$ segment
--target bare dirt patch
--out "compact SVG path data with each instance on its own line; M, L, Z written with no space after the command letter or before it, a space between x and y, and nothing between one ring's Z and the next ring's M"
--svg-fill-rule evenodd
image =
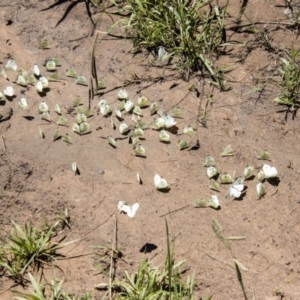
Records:
M92 27L83 3L79 3L59 26L55 27L67 5L42 12L53 1L3 1L0 6L0 64L4 66L9 56L13 57L21 70L30 70L35 62L41 66L48 57L58 57L62 65L57 69L62 81L50 83L51 90L41 98L32 86L26 89L14 84L17 98L1 103L0 113L8 117L1 120L0 157L1 190L0 205L2 237L6 236L12 220L21 225L30 220L39 225L45 221L52 222L67 208L71 219L71 230L64 229L68 240L83 239L63 249L66 258L57 261L56 277L64 280L64 288L72 293L92 292L98 300L102 294L93 287L108 279L95 268L95 247L112 242L117 223L118 247L123 250L124 260L118 260L116 273L119 277L126 270L135 271L142 255L140 250L147 242L156 245L156 249L146 254L156 266L163 264L166 253L165 219L167 219L175 248L176 260L185 259L190 273L195 275L197 296L213 295L213 299L244 299L235 271L220 261L225 261L233 265L232 258L236 258L249 269L242 274L248 299L281 299L274 292L279 286L285 293L285 299L299 299L299 188L297 182L299 178L299 118L287 118L272 101L278 92L274 86L266 85L261 93L253 90L264 85L263 79L279 64L276 53L268 51L263 43L256 40L258 34L232 32L232 39L247 41L248 48L233 49L232 57L220 58L220 65L231 64L235 69L228 74L230 90L223 93L206 85L202 96L188 90L192 83L202 92L203 82L196 79L186 82L177 77L175 69L149 67L142 54L132 56L130 42L102 35L98 40L95 53L98 77L104 80L108 90L123 85L125 80L153 76L166 78L155 83L149 80L125 86L134 103L140 93L157 102L163 113L178 105L183 115L177 120L178 134L171 134L171 144L159 143L156 130L146 130L146 138L142 143L146 150L147 158L136 157L127 139L117 141L117 149L112 148L106 141L106 136L122 137L118 131L119 121L115 118L101 116L96 109L99 100L95 98L92 103L93 117L89 118L92 133L80 136L72 132L72 124L75 117L70 110L76 97L82 97L84 107L88 107L88 87L76 85L75 80L65 77L65 69L72 66L89 80L93 40ZM242 200L225 199L228 186L222 186L219 195L221 210L193 208L195 200L211 195L203 162L206 155L214 156L219 171L241 174L247 165L253 165L257 171L264 163L256 158L261 149L268 149L271 154L271 164L278 168L280 181L278 186L267 185L267 195L258 201L255 189L257 179L246 181L247 190ZM267 21L284 19L283 8L267 1L248 5L246 12L247 18ZM289 47L297 43L297 35L286 27L272 24L265 26L271 34L272 46ZM57 117L53 109L57 102L68 119L68 127L59 127L60 134L70 133L72 145L59 140L53 141ZM231 252L217 239L211 227L213 217L219 221L226 236L246 236L245 240L231 242ZM119 199L132 204L139 201L140 207L133 220L116 210ZM170 185L169 193L159 193L152 184L155 172L166 178ZM41 121L37 105L45 100L50 108L52 122ZM193 145L199 140L199 150L177 150L177 140L184 138ZM204 108L209 95L213 101L208 105L206 127L199 123L199 107ZM113 108L118 105L117 88L103 96ZM179 135L186 124L194 127L196 133L190 138ZM25 112L16 104L23 94L27 99L30 108ZM236 155L224 158L219 154L230 143ZM112 24L109 18L98 21L98 29L104 31ZM13 82L15 73L8 80L0 76L0 91ZM38 44L44 38L50 42L50 50L38 49ZM2 276L1 280L2 292L10 287L13 283ZM81 175L75 176L70 167L75 160ZM1 299L14 299L11 290L1 294ZM148 125L153 118L145 109L144 120ZM46 273L47 280L51 280L51 267ZM132 125L131 114L123 118ZM136 173L140 174L143 184L137 182ZM46 138L40 138L39 127L44 133ZM117 127L115 131L111 126L111 118ZM220 260L213 260L208 254Z

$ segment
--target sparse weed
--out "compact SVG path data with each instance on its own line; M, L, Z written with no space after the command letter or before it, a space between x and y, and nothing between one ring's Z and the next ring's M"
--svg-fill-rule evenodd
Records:
M174 264L173 251L171 250L170 241L167 223L166 222L167 238L167 254L165 263L162 268L156 267L151 267L150 263L147 258L142 258L139 264L137 272L131 275L126 270L123 278L114 282L113 284L113 288L116 292L115 299L137 299L193 299L193 293L194 283L193 278L189 278L184 282L182 279L182 272L181 268L184 263L184 261Z
M299 56L300 50L295 50L297 49L292 48L288 54L287 52L287 58L281 58L282 63L283 63L282 67L278 69L278 71L281 77L281 81L279 83L275 82L281 89L280 94L273 100L276 102L288 106L291 112L295 113L299 107L300 103L300 75Z
M97 258L95 262L95 266L99 271L107 276L109 276L109 270L113 267L111 264L115 265L119 259L122 259L123 255L122 251L119 249L115 248L111 245L103 245L105 246L101 246L97 247L100 251L96 253Z
M61 213L58 217L59 221L61 221L62 225L62 229L65 229L63 228L68 227L70 230L70 223L71 219L67 208L66 208L63 213Z
M17 223L12 222L12 228L9 238L8 236L9 242L1 247L1 256L0 265L3 269L4 275L13 279L15 282L23 284L24 282L24 274L30 268L35 271L38 271L44 264L55 260L56 256L58 256L57 250L58 250L68 243L62 243L63 238L57 242L53 241L55 234L55 229L59 222L57 222L49 228L42 230L34 227L31 222L26 223L23 230Z
M220 48L225 45L226 39L224 21L227 11L227 4L220 10L217 5L212 9L209 7L210 1L174 0L163 1L159 0L150 1L142 0L137 1L133 0L126 0L123 9L130 13L118 22L125 24L125 28L128 35L133 41L135 51L139 51L145 49L158 55L159 60L169 60L173 59L180 71L184 74L185 78L189 78L191 71L201 71L202 75L209 75L214 84L221 88L224 87L225 81L221 70L214 66L212 54L220 53Z
M51 280L51 283L44 286L41 283L36 281L34 277L29 273L28 274L33 290L29 293L24 293L16 291L12 291L17 295L14 299L21 300L92 300L93 298L90 293L85 293L84 295L80 296L68 294L67 292L62 289L62 285L63 281L59 281L56 279Z

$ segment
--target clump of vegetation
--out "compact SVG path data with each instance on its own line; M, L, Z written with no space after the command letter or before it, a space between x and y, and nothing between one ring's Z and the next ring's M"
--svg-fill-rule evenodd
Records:
M33 290L29 293L23 293L15 291L13 292L17 295L14 299L21 300L50 300L48 299L55 300L92 300L93 298L91 294L87 293L82 296L78 296L69 294L64 290L63 291L62 285L63 281L58 281L55 279L51 280L51 281L46 287L39 282L35 280L35 279L30 273L28 274Z
M183 271L181 269L185 261L181 261L175 264L174 261L173 252L170 245L168 226L166 222L167 242L167 254L165 263L162 268L156 267L152 267L146 257L141 259L137 272L131 275L126 270L123 278L114 282L113 284L113 288L117 293L115 299L125 300L134 299L193 299L193 295L194 283L193 278L188 277L185 282L182 278Z
M0 249L0 265L3 275L8 277L18 283L23 284L27 281L23 277L29 270L38 271L42 268L44 264L54 261L58 255L57 251L67 243L62 243L63 238L58 241L53 240L56 234L55 229L59 222L59 221L53 225L44 229L39 229L33 226L31 222L25 224L23 229L16 223L12 222L12 229L7 243L3 242Z
M163 1L159 0L148 1L144 0L137 1L133 0L127 0L126 5L122 8L130 12L126 17L122 18L119 22L124 24L128 35L132 39L136 51L146 49L157 54L160 60L173 59L181 72L189 79L190 71L202 71L200 73L209 75L217 86L221 87L225 84L221 71L214 66L212 54L217 54L226 41L224 21L227 10L227 3L221 11L216 5L213 9L209 6L210 1L174 0Z
M287 58L281 58L282 63L283 63L282 67L278 69L278 71L281 77L281 81L276 85L279 85L281 89L279 96L274 99L274 101L280 104L287 105L293 113L299 108L300 102L300 75L299 56L300 50L295 50L297 49L292 48L288 54L287 52Z

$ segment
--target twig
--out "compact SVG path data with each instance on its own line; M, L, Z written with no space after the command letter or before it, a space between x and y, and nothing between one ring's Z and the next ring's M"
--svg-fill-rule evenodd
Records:
M65 254L67 254L75 249L80 243L82 241L87 238L88 235L103 225L112 217L115 212L116 212L117 208L116 207L110 216L109 214L109 217L104 221L100 224L88 232L86 233L84 237L78 240L79 243L76 245L70 250Z
M98 80L96 67L95 56L95 50L98 37L98 33L100 32L97 32L95 37L92 49L91 66L91 74L95 81L95 85L97 91L98 88ZM93 93L94 95L94 90Z
M234 26L228 28L228 30L236 30L236 29L250 26L257 25L265 25L269 24L284 25L288 25L286 26L291 25L289 26L295 25L290 23L276 22L272 22L260 21L256 21L258 22L254 22L245 24L240 24L242 25L237 24Z
M3 294L12 288L18 286L18 283L16 283L12 285L1 292L0 293L1 296Z
M115 215L115 223L114 234L114 238L112 242L112 248L110 260L110 264L109 281L109 296L110 300L112 299L112 282L114 274L115 266L114 267L114 262L113 258L115 250L117 247L117 215Z
M101 96L110 92L114 91L114 90L122 88L131 84L133 84L137 82L138 81L131 81L126 83L125 83L121 85L116 86L108 90L104 91L99 91L94 94L97 95L101 95Z
M189 206L190 205L186 205L180 208L169 212L165 214L159 216L159 217L163 217L168 215L179 211L184 209L185 208Z
M4 151L7 157L11 163L18 167L19 167L9 156L6 150L7 148L6 147L5 140L3 136L3 134L1 134L2 139L4 147Z

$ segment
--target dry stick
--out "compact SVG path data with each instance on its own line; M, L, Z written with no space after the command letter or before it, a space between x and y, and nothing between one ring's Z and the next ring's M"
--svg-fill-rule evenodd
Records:
M166 110L166 113L172 109L173 108L179 105L190 93L190 91L188 91L188 93L174 105L170 107L170 108Z
M110 300L112 299L112 276L114 276L114 272L115 268L114 266L113 259L114 252L117 247L117 215L115 215L115 223L114 234L114 238L112 244L112 248L110 261L110 265L109 282L109 296Z
M12 285L1 292L0 293L1 296L3 294L12 288L18 286L18 284L16 283Z
M115 212L116 212L117 208L115 208L115 209L109 217L103 222L88 232L86 233L84 237L78 240L79 243L76 245L70 250L65 254L67 254L72 251L79 245L82 240L86 239L87 235L88 235L103 225L112 217Z
M129 85L132 84L136 83L138 81L131 81L126 83L125 83L121 85L115 86L115 87L105 91L99 91L94 94L96 95L103 95L113 91L117 89L119 89Z
M98 81L96 68L95 55L95 48L98 36L98 32L97 31L93 44L91 58L91 72L89 90L89 109L91 109L91 102L94 98L96 90L97 92L98 86ZM95 86L96 88L94 90L93 78L95 81Z
M180 208L169 212L165 214L159 216L159 217L163 217L168 215L179 211L184 209L185 208L189 206L190 205L186 205Z
M91 74L95 81L96 90L97 92L98 86L98 81L96 68L95 55L95 50L98 37L98 33L100 32L97 32L95 37L92 50L91 65Z
M90 81L89 94L89 102L88 109L91 110L91 103L94 98L94 90L93 81L92 77L90 77Z
M243 0L242 6L241 6L239 14L237 21L239 24L240 22L241 18L244 13L245 10L248 3L248 0Z
M258 21L256 22L246 24L238 25L238 24L228 28L228 30L234 30L234 29L246 27L256 25L266 25L270 24L283 25L292 26L296 24L288 23L281 22L277 22L271 21L273 22L259 21Z
M19 167L9 156L6 150L7 148L6 147L5 140L3 136L3 134L1 134L2 139L4 147L4 151L7 157L11 163L18 167Z

